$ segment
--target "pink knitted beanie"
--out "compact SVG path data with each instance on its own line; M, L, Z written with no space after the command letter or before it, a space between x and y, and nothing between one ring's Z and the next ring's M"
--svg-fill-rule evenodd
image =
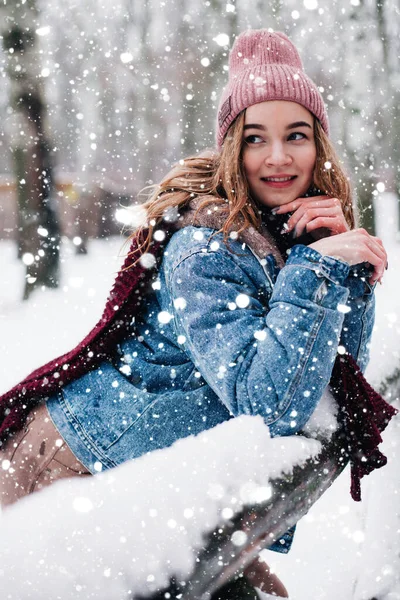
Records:
M316 85L304 72L300 56L294 45L284 33L278 32L271 32L263 28L262 30L249 30L239 35L232 48L229 59L229 81L222 94L218 111L217 132L217 146L221 147L228 129L230 125L241 111L254 104L272 100L283 100L296 102L302 105L318 118L325 132L329 135L329 122L323 99Z

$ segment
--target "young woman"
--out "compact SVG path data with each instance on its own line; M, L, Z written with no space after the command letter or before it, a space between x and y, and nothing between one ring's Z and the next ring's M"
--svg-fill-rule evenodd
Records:
M381 241L355 226L350 188L328 136L328 120L324 103L316 85L305 75L297 50L284 34L261 30L244 32L237 38L230 55L229 83L223 93L218 114L217 135L218 150L184 160L161 182L146 205L148 226L134 235L132 249L113 289L100 323L75 350L38 370L2 398L3 434L1 495L3 506L61 477L96 473L242 414L257 414L263 417L273 436L290 435L303 430L329 385L339 398L342 387L341 374L332 375L338 356L353 358L363 370L366 366L374 313L373 285L382 278L388 261ZM276 595L287 596L284 586L257 562L246 572L252 581ZM290 531L273 548L287 553L292 540Z

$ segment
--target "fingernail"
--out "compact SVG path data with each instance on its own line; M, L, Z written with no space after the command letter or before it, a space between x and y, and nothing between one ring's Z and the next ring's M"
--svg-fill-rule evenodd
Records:
M280 234L285 234L290 232L291 228L285 223L283 226L283 228L280 232Z
M388 263L387 261L385 268L387 271L388 269Z
M276 214L278 213L279 209L279 207L271 209L271 213L275 215Z

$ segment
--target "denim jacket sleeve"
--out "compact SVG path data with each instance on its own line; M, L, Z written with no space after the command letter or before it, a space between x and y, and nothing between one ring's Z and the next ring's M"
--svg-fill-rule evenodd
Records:
M166 276L177 335L199 372L234 416L241 414L260 414L269 426L272 435L290 435L301 429L309 418L330 379L345 315L338 307L346 304L350 292L344 284L349 274L349 265L330 257L323 257L316 251L306 246L298 245L293 248L285 266L279 272L273 289L264 302L252 277L242 268L240 258L236 257L224 247L215 252L208 251L206 247L190 254L177 263ZM273 273L265 272L265 279L271 281Z
M360 367L362 371L365 371L369 358L369 350L375 316L375 302L374 287L369 284L368 279L371 273L365 264L361 264L350 267L349 275L344 283L349 290L349 296L346 305L339 306L339 310L343 310L344 314L344 320L340 342L344 349L352 355Z

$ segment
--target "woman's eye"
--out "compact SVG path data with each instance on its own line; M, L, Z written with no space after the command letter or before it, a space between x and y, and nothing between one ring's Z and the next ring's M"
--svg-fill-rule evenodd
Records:
M290 134L288 139L290 140L299 141L297 140L307 139L307 136L304 134L300 132L294 132Z
M248 144L258 144L263 142L264 141L263 138L257 135L250 135L246 137L244 141Z

